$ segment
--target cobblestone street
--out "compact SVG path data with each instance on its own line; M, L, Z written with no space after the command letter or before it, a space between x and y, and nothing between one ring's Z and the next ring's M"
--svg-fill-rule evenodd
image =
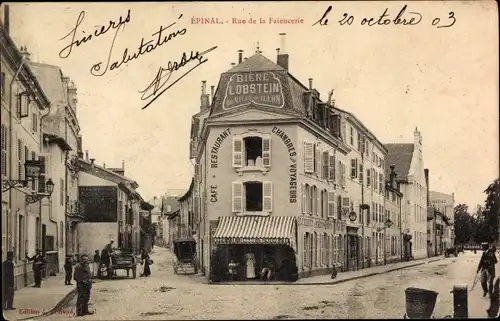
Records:
M91 301L95 314L81 318L85 320L180 319L232 319L331 318L401 318L405 313L405 302L404 289L411 286L435 290L439 292L434 315L440 317L453 314L453 298L450 292L455 284L467 284L470 290L480 254L465 253L456 258L436 262L402 270L333 285L211 285L203 283L202 278L173 274L170 258L160 260L157 253L152 276L148 278L126 279L101 282L94 284ZM483 317L490 301L482 297L479 283L469 295L469 317ZM69 319L66 314L48 316L46 320L58 320ZM163 249L158 249L162 253L169 253ZM73 299L71 307L77 302Z

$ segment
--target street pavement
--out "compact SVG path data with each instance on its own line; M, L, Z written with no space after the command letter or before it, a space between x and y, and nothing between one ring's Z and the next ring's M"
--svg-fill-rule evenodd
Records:
M320 285L222 285L206 284L200 276L174 275L171 261L173 257L168 250L155 248L156 252L152 256L154 263L151 276L147 278L112 280L94 284L91 299L91 309L95 310L95 314L79 318L83 320L182 319L248 319L337 318L341 319L354 318L402 318L405 313L405 299L404 290L408 287L419 287L439 292L433 317L442 318L453 313L453 296L450 292L456 284L464 284L471 288L480 255L467 252L455 258L446 259L384 274L376 275L336 284ZM468 296L469 317L485 317L490 300L482 297L481 287L479 283ZM55 314L38 320L66 320L76 318L65 314ZM65 309L70 309L76 305L76 298Z

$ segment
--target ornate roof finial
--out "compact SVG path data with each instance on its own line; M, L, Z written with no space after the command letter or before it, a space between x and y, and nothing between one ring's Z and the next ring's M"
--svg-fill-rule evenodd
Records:
M260 44L258 40L257 42L256 49L256 53L261 53L260 48Z

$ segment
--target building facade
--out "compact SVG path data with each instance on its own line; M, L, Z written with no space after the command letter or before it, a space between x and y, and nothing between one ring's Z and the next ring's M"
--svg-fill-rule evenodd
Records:
M454 193L450 194L447 194L435 191L430 191L429 193L430 201L431 205L435 208L446 217L447 223L443 232L443 236L445 244L444 247L450 247L454 246L455 242L454 223L454 210L455 204Z
M37 160L42 151L42 118L48 111L50 107L50 102L29 65L9 35L8 14L8 6L2 6L2 11L7 19L2 15L0 26L1 71L0 77L1 115L1 159L2 191L2 259L5 260L7 251L13 251L15 258L15 285L17 289L27 286L33 282L32 266L25 258L25 252L32 256L37 248L41 248L45 240L42 235L45 230L43 223L49 219L41 216L41 205L40 200L30 204L29 200L37 200L38 196L48 192L38 186L45 186L45 177L37 177L33 180L25 175L25 162L33 160Z
M58 265L58 270L62 271L65 256L75 254L77 248L74 224L82 219L78 210L78 174L75 168L75 164L78 154L80 127L76 114L77 98L77 90L75 85L64 75L59 67L30 61L30 65L44 90L47 94L52 103L50 112L43 117L43 125L44 141L42 158L47 162L44 174L51 178L55 183L53 200L49 205L47 200L43 200L42 209L48 213L42 215L50 218L48 226L48 234L53 236L53 241L57 245L46 245L52 249L47 258L50 263ZM28 60L29 54L25 49L23 53Z
M402 233L402 203L403 195L399 189L397 182L397 176L394 165L390 165L391 172L385 185L385 217L386 221L381 223L385 224L383 228L384 234L385 246L384 263L391 263L401 261L404 259L402 246L403 242Z
M352 270L371 265L371 257L383 259L383 243L375 243L374 239L383 240L383 232L372 233L377 230L371 219L373 203L377 205L377 213L384 217L385 180L384 165L386 149L366 127L351 114L336 107L329 96L327 103L321 100L310 79L309 86L304 86L288 72L288 55L281 50L276 64L258 52L222 75L209 108L211 112L209 117L205 117L203 96L207 96L203 86L201 111L193 120L191 145L197 165L195 181L205 202L200 203L200 239L205 245L202 252L202 269L208 277L213 254L222 247L225 252L225 261L240 248L255 252L257 265L264 256L284 257L292 250L296 273L301 277L330 272L334 265L343 270ZM250 229L247 224L257 231L262 228L261 235L233 234ZM275 237L288 248L279 250L269 239ZM273 226L273 230L265 230L265 226Z
M410 258L423 258L427 256L427 191L423 159L423 154L422 137L420 131L416 128L414 132L414 140L413 144L386 144L388 151L386 166L386 176L390 171L390 165L395 165L397 176L397 181L403 194L402 216L403 234L403 242L404 256Z
M136 252L140 251L141 247L140 210L144 201L137 191L138 183L124 176L124 163L121 168L107 168L94 164L94 159L79 159L79 202L80 212L85 220L77 225L78 233L78 254L92 254L96 249L101 250L112 238L118 247Z
M166 193L166 194L161 197L161 220L163 235L160 245L164 245L170 247L172 240L172 236L171 234L172 228L176 229L176 226L170 227L171 220L168 219L175 213L179 210L180 206L178 199L182 194L175 193L175 195L170 195Z

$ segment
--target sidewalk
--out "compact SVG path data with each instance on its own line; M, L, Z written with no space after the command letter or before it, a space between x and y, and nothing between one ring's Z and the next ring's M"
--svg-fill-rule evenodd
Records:
M15 320L32 319L32 318L48 314L64 305L67 301L71 299L76 292L76 286L64 285L65 273L59 273L58 275L49 277L45 280L42 281L42 288L34 288L30 286L22 288L16 291L14 295L14 306L17 310L8 311L4 311L3 315L6 320ZM66 311L64 312L73 315L72 311Z
M258 281L224 282L210 283L214 285L224 285L229 284L234 285L238 284L239 285L330 285L335 284L382 274L413 267L438 261L445 259L444 255L439 257L426 258L422 259L396 263L362 269L357 271L341 272L338 273L336 278L332 280L330 274L316 276L312 277L302 278L294 282L271 281L267 282Z

